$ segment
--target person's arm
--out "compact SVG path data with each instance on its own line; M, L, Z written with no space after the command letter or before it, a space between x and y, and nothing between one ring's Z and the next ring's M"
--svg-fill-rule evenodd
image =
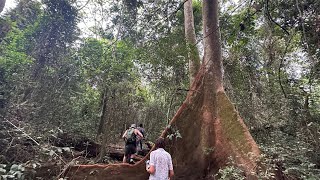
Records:
M126 130L123 135L122 138L124 139L126 135L127 131L128 130Z
M169 153L169 157L170 161L169 159L169 165L168 163L169 167L169 176L170 178L174 176L173 165L171 156Z
M143 136L139 130L135 129L135 134L141 137L142 139L143 137Z
M148 173L153 174L155 173L155 167L152 165L151 164L147 170Z
M169 170L169 176L171 179L174 175L174 171L173 170Z
M146 168L146 170L148 173L153 174L155 173L155 166L154 162L155 164L155 159L154 154L152 151L150 154L150 160L149 164L150 164L149 168Z

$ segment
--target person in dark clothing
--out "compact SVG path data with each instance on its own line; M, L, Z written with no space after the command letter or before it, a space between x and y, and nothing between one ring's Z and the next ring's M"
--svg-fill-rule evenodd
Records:
M140 131L136 129L136 125L134 124L132 124L129 129L126 130L122 137L124 138L125 142L125 153L123 159L123 163L126 163L127 161L127 160L132 164L134 163L132 158L136 152L137 137L139 138L143 138L143 136L140 132Z
M143 144L142 142L143 138L139 138L138 136L137 141L137 146L136 144L137 148L137 151L139 151L143 149L142 143ZM143 124L139 124L139 127L137 128L143 136L144 138L145 136L145 129L143 128Z

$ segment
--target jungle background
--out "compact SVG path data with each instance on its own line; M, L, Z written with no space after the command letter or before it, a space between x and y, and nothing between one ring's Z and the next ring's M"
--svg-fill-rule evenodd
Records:
M8 0L0 17L0 141L0 174L3 179L17 178L24 179L42 178L37 172L49 170L52 166L59 167L49 172L51 178L58 176L68 164L112 163L116 161L108 157L108 149L104 150L104 145L116 144L122 141L121 135L131 123L143 124L146 130L148 140L153 141L159 136L186 97L190 85L188 67L188 48L185 41L183 7L185 1L175 0L40 0L19 0L14 2ZM237 109L263 153L264 163L279 169L288 177L295 179L320 179L320 84L319 80L320 56L320 0L256 0L220 0L220 28L222 41L225 90ZM197 41L196 45L202 58L203 38L201 12L201 1L193 0L193 9ZM219 179L238 179L241 173L231 165L221 169ZM96 143L102 145L100 152L89 149ZM170 138L181 138L178 133ZM5 7L9 4L14 4L11 8Z

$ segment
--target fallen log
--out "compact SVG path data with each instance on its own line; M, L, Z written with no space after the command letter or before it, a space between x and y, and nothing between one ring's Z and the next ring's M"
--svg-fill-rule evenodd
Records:
M113 159L118 159L116 160L122 161L124 154L124 147L117 145L108 145L107 148L107 156L108 156ZM138 152L133 158L135 161L139 161L151 150L149 149L141 149L143 150L139 151Z
M94 157L95 157L99 154L101 149L101 145L86 137L80 136L75 136L71 134L65 133L59 133L55 136L53 135L49 138L49 142L53 145L57 147L70 147L77 151L81 152L83 151L86 152L82 155L89 158Z

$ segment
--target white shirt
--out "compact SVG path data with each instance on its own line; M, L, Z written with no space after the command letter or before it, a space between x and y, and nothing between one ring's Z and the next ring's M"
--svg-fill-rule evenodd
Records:
M173 170L173 167L171 155L162 148L158 148L157 150L151 152L150 157L150 165L153 165L155 168L155 172L154 174L150 174L149 179L150 180L168 180L169 176L169 170Z

